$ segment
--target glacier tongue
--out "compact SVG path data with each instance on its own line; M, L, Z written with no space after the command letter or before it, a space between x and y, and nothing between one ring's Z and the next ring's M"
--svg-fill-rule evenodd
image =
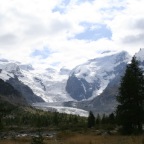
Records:
M41 109L47 111L51 111L55 112L64 113L75 115L83 116L84 117L88 117L88 111L87 111L80 109L71 107L67 107L62 104L64 103L58 102L54 103L35 103L32 105L36 108Z

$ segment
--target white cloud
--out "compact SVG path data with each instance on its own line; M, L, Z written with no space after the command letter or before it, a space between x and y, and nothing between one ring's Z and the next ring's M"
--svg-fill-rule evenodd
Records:
M143 39L144 33L144 12L143 8L144 2L143 0L99 0L89 1L71 0L69 3L65 4L64 0L4 0L6 1L0 0L0 53L1 57L17 60L24 62L31 62L36 65L44 67L49 67L49 65L66 66L71 68L79 64L84 62L88 59L97 57L99 53L104 50L121 50L119 49L130 51L132 54L137 51L144 45ZM98 40L81 40L75 39L75 35L84 32L86 29L86 27L80 24L84 22L91 23L91 26L95 26L97 24L105 24L111 30L112 34L111 40L102 38ZM36 50L42 51L44 47L49 49L52 53L45 59L43 59L39 56L34 56L30 55ZM91 29L95 30L95 27L91 27Z
M143 10L144 1L140 0L127 0L127 3L126 8L123 12L118 14L111 22L110 20L108 24L111 29L113 33L113 38L114 42L121 46L122 49L125 49L132 53L132 54L137 51L142 47L143 47L144 43L142 39L142 38L144 35L143 23L142 21L144 18L144 8Z

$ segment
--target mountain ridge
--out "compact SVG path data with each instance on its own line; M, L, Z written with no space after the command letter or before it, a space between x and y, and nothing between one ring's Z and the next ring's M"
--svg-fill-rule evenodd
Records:
M116 95L118 91L120 80L124 73L127 65L130 61L132 57L126 51L114 52L104 53L101 57L89 60L83 64L76 66L73 70L69 70L64 67L58 71L52 68L47 68L43 71L39 72L30 65L22 64L18 62L9 61L5 59L0 59L0 78L14 86L18 90L22 91L22 95L26 95L28 97L25 97L30 104L37 103L33 105L35 105L38 107L43 105L49 107L54 108L59 107L55 103L61 103L61 107L66 107L64 108L71 107L81 109L88 111L92 110L95 114L100 113L108 113L113 112L117 104L116 99ZM144 49L142 49L134 55L139 59L142 68L144 68ZM64 109L61 111L67 111Z
M131 57L127 52L123 51L123 52L116 54L111 55L103 57L90 60L87 62L74 68L71 73L67 82L66 89L66 90L74 99L79 100L89 99L89 98L93 97L93 98L101 94L106 87L107 87L108 83L118 75L120 74L120 72L124 70L124 68L129 61L130 61Z

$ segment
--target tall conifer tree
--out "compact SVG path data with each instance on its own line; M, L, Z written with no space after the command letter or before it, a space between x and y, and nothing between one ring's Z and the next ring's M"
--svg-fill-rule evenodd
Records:
M91 110L89 113L88 119L88 123L86 124L88 124L88 128L94 127L95 125L95 117L92 112Z
M139 68L139 63L136 59L136 57L133 57L131 62L132 63L128 64L125 74L122 79L121 82L118 95L117 100L119 104L118 104L116 112L119 124L122 126L122 132L126 134L138 133L142 132L142 126L144 122L144 78L143 73L140 67Z

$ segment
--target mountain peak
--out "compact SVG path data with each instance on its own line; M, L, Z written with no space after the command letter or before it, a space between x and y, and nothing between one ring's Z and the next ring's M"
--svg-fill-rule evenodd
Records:
M95 97L99 95L103 92L110 82L118 76L121 76L123 73L127 64L131 59L131 57L126 51L122 51L117 53L101 57L90 60L87 62L74 68L71 73L67 82L66 90L74 99L79 100L90 99Z
M13 72L11 73L15 72L19 72L20 70L19 66L18 65L18 64L12 62L6 63L4 61L4 64L0 64L0 69L4 70L8 72Z
M0 58L0 62L8 62L8 60L3 58Z
M20 69L28 71L30 70L34 70L34 69L31 64L21 64L19 65Z
M61 68L59 72L61 76L62 75L69 75L70 71L70 70L64 67L62 68Z
M53 68L47 68L46 70L47 72L53 74L51 73L56 73L56 70Z
M142 48L139 50L140 51L135 54L135 55L138 61L139 60L141 62L143 62L144 60L144 48Z

